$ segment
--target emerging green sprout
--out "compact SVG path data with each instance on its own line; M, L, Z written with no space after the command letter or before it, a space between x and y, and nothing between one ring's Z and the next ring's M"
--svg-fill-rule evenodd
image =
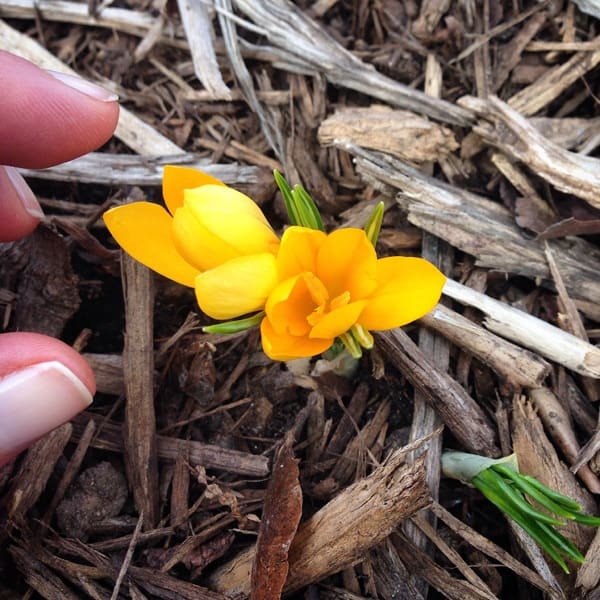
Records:
M507 516L520 525L553 560L568 574L569 570L565 558L580 564L584 563L584 557L575 546L556 529L570 521L596 527L600 526L600 518L581 513L582 508L577 502L547 487L533 477L519 473L515 454L496 460L460 452L445 452L442 457L442 468L444 475L460 480L475 487Z

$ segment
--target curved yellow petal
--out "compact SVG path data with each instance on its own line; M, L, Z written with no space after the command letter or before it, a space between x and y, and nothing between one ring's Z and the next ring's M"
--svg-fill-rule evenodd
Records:
M368 302L363 300L348 304L325 314L312 329L309 335L312 338L324 338L329 339L334 338L348 331L357 321L361 312Z
M260 210L249 198L229 188L207 185L200 188L185 191L184 206L176 210L173 220L173 233L176 245L180 253L190 262L201 270L211 269L235 257L268 252L275 254L279 247L279 240Z
M281 243L277 257L277 266L280 279L284 280L297 274L303 272L316 272L316 260L319 248L323 245L327 237L324 232L303 227L295 226L287 228L282 237Z
M184 195L184 190L195 188L209 184L211 185L226 186L223 182L207 174L195 169L183 166L170 165L166 165L163 170L162 189L164 202L173 216L175 210L183 205Z
M173 241L171 230L172 218L162 206L148 202L136 202L111 209L104 214L104 222L118 244L131 256L148 267L166 277L186 286L194 287L194 282L199 270L187 262L177 250Z
M300 274L277 284L270 294L265 305L265 311L274 330L279 334L288 333L295 336L308 335L311 328L306 317L314 310L315 304L307 287L304 280L304 274Z
M184 201L187 206L197 214L198 218L202 218L206 212L214 212L218 214L252 217L270 228L270 225L259 206L251 199L241 192L226 186L213 185L207 184L200 187L186 189L184 192Z
M235 258L215 268L200 274L196 277L195 284L196 297L201 310L210 317L221 320L237 318L245 314L263 309L268 296L277 283L277 275L274 255L268 253Z
M277 333L274 329L267 317L261 322L261 337L263 350L267 356L273 360L285 361L297 358L314 356L327 350L333 343L334 339L312 339L306 336L294 336L287 333Z
M363 230L354 228L343 228L329 234L319 250L317 261L317 275L327 288L332 298L346 291L350 292L352 301L370 296L376 287L376 269L377 257L374 249Z
M172 233L174 244L178 251L189 263L194 265L200 272L212 269L230 260L240 256L239 251L221 238L220 235L214 233L202 225L187 209L183 207L176 210L172 222Z
M390 257L377 260L377 279L379 283L377 290L369 300L358 320L363 327L370 330L385 330L404 325L421 317L430 311L438 303L446 277L433 265L424 259L408 257Z

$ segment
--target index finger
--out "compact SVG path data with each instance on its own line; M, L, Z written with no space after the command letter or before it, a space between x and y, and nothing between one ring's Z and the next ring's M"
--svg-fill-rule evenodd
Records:
M8 92L0 95L0 164L31 168L43 168L67 161L98 148L110 138L117 124L119 110L116 95L85 80L69 75L49 72L39 68L26 60L0 50L0 88Z

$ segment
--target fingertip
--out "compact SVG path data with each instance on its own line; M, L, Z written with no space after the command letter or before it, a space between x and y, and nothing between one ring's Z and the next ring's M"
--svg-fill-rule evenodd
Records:
M0 335L0 465L6 463L19 452L41 437L72 418L87 407L92 401L95 390L95 381L90 367L80 355L63 342L36 333L10 333Z
M98 148L112 136L118 121L119 107L114 94L104 91L104 95L98 86L77 77L52 74L19 57L0 51L0 85L11 93L0 95L0 163L29 168L43 168L67 161Z
M32 365L45 362L56 361L62 364L76 376L93 396L96 391L95 377L91 368L85 359L70 346L61 341L42 334L27 332L13 332L0 335L0 377L1 377Z

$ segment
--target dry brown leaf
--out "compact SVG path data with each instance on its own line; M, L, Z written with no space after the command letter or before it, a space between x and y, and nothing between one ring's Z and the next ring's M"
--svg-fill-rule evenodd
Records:
M288 571L288 551L297 529L302 509L302 493L299 481L298 461L294 457L292 447L293 437L287 436L276 457L272 473L266 492L263 514L258 536L251 578L251 600L272 600L280 598Z

